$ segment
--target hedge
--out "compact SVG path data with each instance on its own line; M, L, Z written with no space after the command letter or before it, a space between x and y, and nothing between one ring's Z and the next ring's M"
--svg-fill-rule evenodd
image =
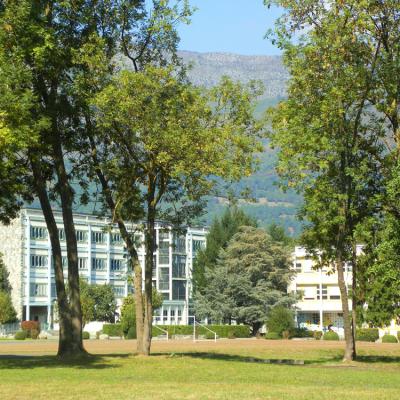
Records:
M218 337L223 338L245 338L250 337L250 327L246 325L207 325L208 330L200 326L196 326L196 335L206 335L210 330L216 333ZM193 335L193 325L161 325L160 328L164 330L168 331L169 336L178 335ZM152 334L154 337L164 335L164 332L154 327L153 326Z
M305 328L295 328L292 333L291 337L298 338L313 338L314 336L313 331L309 330Z
M17 331L14 336L15 339L18 340L25 340L27 337L27 331L25 330L20 330L22 331Z
M356 332L356 340L359 341L370 342L374 342L378 340L379 338L379 329L375 328L365 328L363 329L357 329Z
M339 340L339 336L336 332L332 331L327 331L323 336L323 340L337 341Z
M125 335L125 339L136 339L137 335L136 334L136 328L137 327L133 326L129 328L127 334Z
M382 337L382 343L398 343L398 342L397 338L394 335L386 334Z
M109 336L114 337L122 337L123 335L122 325L120 324L104 324L102 330L103 333Z
M277 340L282 339L281 335L279 333L275 332L267 332L265 336L265 339L272 340Z

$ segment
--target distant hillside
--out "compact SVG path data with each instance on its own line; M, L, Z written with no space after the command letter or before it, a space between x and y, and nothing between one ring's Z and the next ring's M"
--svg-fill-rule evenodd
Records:
M259 100L256 110L257 115L261 115L266 109L276 104L285 97L288 74L283 65L281 57L277 56L248 56L225 53L201 53L186 51L180 51L179 55L187 65L192 66L189 70L189 78L195 84L210 87L216 84L223 75L227 75L236 80L247 82L254 79L262 81L265 87L265 93ZM260 155L261 162L259 170L250 177L236 184L234 189L237 193L246 188L251 189L251 195L255 198L255 202L240 202L240 207L256 218L262 227L274 222L281 224L294 236L300 232L300 224L295 218L296 211L301 202L301 197L292 192L283 193L277 186L278 178L275 171L276 153L266 143L264 153ZM227 202L223 195L211 198L208 203L208 211L204 221L209 224L215 216L220 214Z

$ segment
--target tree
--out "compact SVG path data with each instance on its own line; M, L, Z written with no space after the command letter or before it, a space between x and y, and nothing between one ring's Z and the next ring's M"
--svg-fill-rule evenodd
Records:
M373 91L372 82L378 70L379 41L357 41L358 36L362 36L358 22L359 14L352 8L357 2L335 2L328 7L318 2L306 4L296 1L276 2L287 8L287 13L278 21L276 40L285 51L285 61L291 74L288 91L288 99L272 112L273 130L271 137L274 145L280 147L278 170L287 187L296 187L304 196L304 205L300 213L301 218L308 222L302 236L302 242L320 265L328 265L337 271L343 311L346 346L344 361L355 358L355 315L357 292L357 261L356 252L357 230L377 209L373 199L381 190L381 171L383 130L369 104L369 99ZM346 259L353 263L353 312L351 325L348 301L348 294L344 279L344 266ZM306 25L307 31L296 44L291 44L290 39Z
M276 242L263 230L259 228L242 226L232 238L225 249L221 249L217 263L214 267L206 270L206 277L208 284L202 293L196 291L195 298L196 315L201 318L207 317L222 323L234 321L251 325L254 335L264 323L272 307L280 305L285 306L291 305L296 300L287 294L287 284L291 275L290 268L290 254L287 248Z
M194 291L202 292L207 285L207 282L205 278L205 271L208 269L212 269L216 264L220 250L226 248L229 241L238 231L241 226L250 226L257 227L257 222L252 218L247 215L241 210L234 206L226 209L221 217L214 220L207 235L206 247L197 252L193 267L193 283Z
M90 130L90 119L86 100L88 93L92 94L101 89L101 83L106 84L105 75L111 76L116 67L116 56L122 53L129 57L136 68L151 58L158 57L162 64L172 53L165 54L166 49L176 49L177 35L171 24L176 18L182 4L184 18L188 7L185 1L171 6L168 1L154 0L149 8L144 0L107 1L100 4L89 0L77 3L73 1L19 1L11 0L3 3L0 12L1 31L0 38L0 71L5 80L1 87L0 122L0 132L7 146L0 148L0 176L5 178L0 193L0 205L5 219L11 218L21 204L21 197L31 199L33 194L39 199L49 232L54 262L57 298L60 322L59 356L78 356L85 353L82 341L82 312L80 302L77 247L73 215L75 193L72 183L75 179L87 188L88 171L80 168L81 163L77 155L85 142L82 137L85 132ZM51 200L58 199L61 205L67 246L69 298L67 298L64 282L61 251ZM88 201L85 192L80 201Z
M10 294L2 290L0 290L0 324L6 324L4 323L14 322L16 319L16 312L13 306L11 299Z
M0 291L6 292L7 293L11 293L11 286L8 278L9 274L3 260L2 255L0 252Z
M140 312L141 306L136 301L137 331L138 341L143 338L139 352L149 355L151 342L152 311L151 296L152 287L153 253L155 246L155 223L157 218L178 227L200 213L204 204L203 196L209 193L214 184L212 175L235 180L250 173L254 165L253 152L260 149L258 139L262 126L252 116L252 100L258 92L258 87L251 83L246 87L224 78L220 85L207 92L191 85L171 68L159 68L149 67L139 72L122 71L94 100L94 105L98 113L96 118L97 136L92 139L92 148L96 153L94 164L99 166L96 171L101 170L100 181L107 175L108 181L105 189L115 205L114 195L118 200L118 216L143 213L145 222L144 226L146 255L145 265L144 318ZM135 271L135 294L139 292L141 284Z

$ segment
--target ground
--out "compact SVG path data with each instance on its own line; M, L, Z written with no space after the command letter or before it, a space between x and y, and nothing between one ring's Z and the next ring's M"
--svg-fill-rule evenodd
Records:
M264 399L398 399L400 391L400 344L359 343L360 362L342 364L343 342L305 341L269 341L261 339L225 340L195 343L188 341L154 342L151 357L141 357L132 355L136 342L119 340L101 341L95 340L85 341L85 347L93 356L83 361L63 363L54 356L58 343L51 341L0 341L0 400L23 399L58 399L113 399L117 400L132 399L178 400L183 399L230 399ZM278 365L260 363L265 359L290 359L305 360L305 365Z

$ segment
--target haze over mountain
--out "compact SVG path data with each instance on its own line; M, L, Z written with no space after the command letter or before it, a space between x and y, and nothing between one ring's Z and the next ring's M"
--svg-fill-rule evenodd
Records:
M226 74L235 80L246 82L255 79L261 81L265 88L265 92L258 101L256 112L259 116L270 106L277 104L285 96L288 74L284 67L280 56L249 56L227 53L202 53L187 51L180 51L179 55L187 66L191 66L188 74L191 81L195 84L210 87L218 83L221 77ZM246 188L250 188L251 196L255 198L255 202L245 201L239 201L240 207L256 218L261 226L266 226L273 222L283 225L290 234L297 234L300 229L300 224L295 218L296 211L301 202L301 197L292 192L283 193L276 185L278 180L274 167L276 162L276 152L265 143L265 151L260 156L261 163L258 171L251 176L234 185L234 192L238 193ZM216 215L220 214L227 203L226 197L223 192L219 197L210 198L205 222L209 224Z

